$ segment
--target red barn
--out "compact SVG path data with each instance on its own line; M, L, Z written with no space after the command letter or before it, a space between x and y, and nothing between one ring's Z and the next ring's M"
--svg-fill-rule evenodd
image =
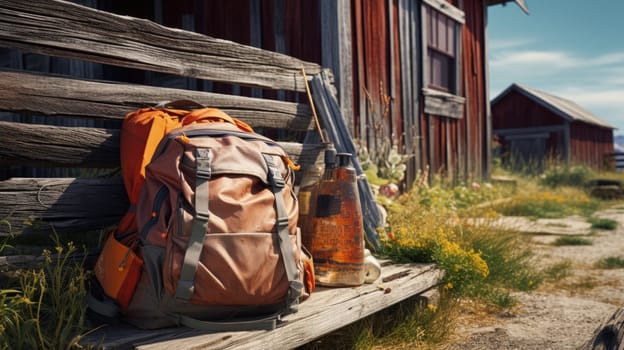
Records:
M491 5L504 4L512 0L310 0L303 1L267 0L194 1L190 0L128 1L124 0L74 0L79 3L105 11L147 19L165 25L282 53L329 68L333 73L341 110L352 137L371 150L377 151L395 146L401 153L411 155L406 174L405 186L410 187L418 172L428 168L434 173L459 179L488 177L490 162L491 123L487 87L487 8ZM251 86L238 86L147 71L130 70L33 55L0 48L0 66L72 75L81 77L284 100L306 101L303 95L262 90ZM523 0L514 0L523 10L527 11Z
M541 170L547 160L559 161L568 164L583 164L596 168L604 167L607 160L606 155L614 151L613 134L614 127L572 101L554 95L517 84L512 84L491 101L493 125L493 133L510 156L509 160L516 167L535 166Z

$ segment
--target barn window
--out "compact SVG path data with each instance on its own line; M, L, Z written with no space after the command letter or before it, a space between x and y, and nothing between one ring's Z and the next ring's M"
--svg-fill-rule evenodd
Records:
M425 6L426 11L427 41L427 57L429 69L429 86L436 89L448 92L454 92L456 89L456 50L456 32L458 25L453 19L438 11L428 6Z
M463 114L463 105L465 100L459 96L459 84L461 61L461 31L464 20L464 12L444 0L423 0L421 16L422 20L422 36L423 82L423 94L425 101L425 112L430 114L456 118L461 118Z

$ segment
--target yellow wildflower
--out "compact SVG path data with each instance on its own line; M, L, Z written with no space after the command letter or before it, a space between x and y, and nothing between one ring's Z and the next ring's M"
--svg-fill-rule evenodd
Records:
M428 305L427 303L427 309L430 311L435 313L437 310L437 306L433 304L429 303Z

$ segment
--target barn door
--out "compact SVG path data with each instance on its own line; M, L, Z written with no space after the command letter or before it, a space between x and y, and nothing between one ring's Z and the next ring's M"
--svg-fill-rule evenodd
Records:
M508 136L506 138L510 145L510 149L511 157L510 161L514 171L518 171L534 173L539 173L543 172L545 164L547 152L546 149L546 140L548 137L548 133L541 133L539 134L531 134Z

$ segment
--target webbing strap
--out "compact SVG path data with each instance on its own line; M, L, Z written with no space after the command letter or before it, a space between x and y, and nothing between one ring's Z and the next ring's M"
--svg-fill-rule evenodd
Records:
M238 331L265 330L272 330L276 328L278 317L278 315L272 315L268 317L241 321L206 321L180 314L170 314L169 316L173 318L176 322L178 324L191 328L206 331L215 332Z
M205 149L199 148L195 150L196 164L196 183L194 203L195 213L193 220L191 233L185 254L182 268L176 291L175 298L185 301L189 301L193 293L195 276L201 253L203 246L204 237L207 231L207 227L209 216L208 192L211 173L212 154L210 149Z
M285 183L279 168L275 162L273 156L268 154L262 154L268 167L268 179L271 184L275 198L275 204L277 220L277 234L283 261L289 284L289 294L287 298L287 305L295 304L298 300L303 286L298 277L298 273L291 241L289 237L288 221L288 214L285 205L282 190L285 186Z
M107 297L103 300L99 300L95 297L89 292L87 292L86 297L86 302L88 307L94 312L98 314L111 319L115 319L119 316L120 310L119 306L111 299Z

